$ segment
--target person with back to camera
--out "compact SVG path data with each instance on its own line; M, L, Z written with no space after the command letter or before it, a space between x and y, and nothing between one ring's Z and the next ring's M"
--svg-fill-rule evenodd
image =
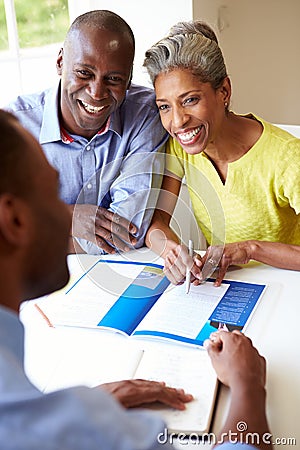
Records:
M230 264L246 264L251 259L282 268L300 270L300 140L252 113L240 115L230 110L231 84L215 33L206 23L199 21L179 23L171 28L169 35L151 47L146 53L144 65L147 69L156 92L156 100L163 126L170 134L167 149L166 171L159 200L146 239L146 244L165 259L165 271L169 279L176 284L183 281L186 273L186 267L191 268L193 282L198 285L202 280L201 270L207 260L220 268L215 284L219 286ZM199 227L210 245L203 259L189 256L186 246L180 244L178 237L170 228L170 222L184 175L188 186L194 213ZM221 246L214 246L216 240Z
M143 380L129 380L101 385L97 388L75 387L46 394L39 391L27 378L24 371L24 329L18 317L19 308L22 301L45 295L63 287L68 281L67 251L70 223L70 216L67 206L58 198L58 174L48 163L39 144L28 131L23 128L15 117L8 113L0 110L0 281L1 285L0 308L0 434L1 450L106 450L154 450L162 447L158 442L158 436L165 426L158 416L139 410L133 410L134 406L159 401L181 410L193 398L180 389L172 389L160 383ZM247 422L249 431L256 431L262 439L269 432L265 411L265 359L261 357L248 338L237 332L230 333L216 332L206 345L213 364L221 381L230 387L232 394L230 410L222 432L227 433L240 419ZM266 445L260 438L258 449L272 448ZM172 449L171 445L163 445L163 449Z
M113 253L117 250L125 251L143 246L145 234L151 219L163 173L163 159L162 152L167 135L161 125L153 90L148 88L131 84L135 44L133 32L127 23L115 13L105 10L94 10L77 17L71 25L57 59L56 67L60 80L56 87L34 94L20 96L7 107L39 141L50 163L58 170L60 177L60 197L68 204L73 216L72 233L76 251L92 253Z

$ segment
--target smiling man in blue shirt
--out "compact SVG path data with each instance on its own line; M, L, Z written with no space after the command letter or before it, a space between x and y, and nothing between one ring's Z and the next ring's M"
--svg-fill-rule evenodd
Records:
M60 80L57 86L39 93L21 96L7 107L39 141L49 162L58 170L60 177L60 197L68 204L73 216L72 234L83 249L90 253L114 253L116 248L122 251L143 246L145 234L151 219L163 171L163 150L167 135L161 125L153 91L148 88L131 84L135 45L132 30L122 18L110 11L96 10L84 14L75 19L68 32L63 47L59 53L56 66Z

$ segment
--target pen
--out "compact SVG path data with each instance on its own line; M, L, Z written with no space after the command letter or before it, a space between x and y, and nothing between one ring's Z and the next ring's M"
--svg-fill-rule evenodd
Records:
M42 317L46 322L48 326L54 328L53 324L52 324L47 316L44 312L38 305L38 304L35 303L34 305L35 307L41 315Z
M188 294L190 289L191 275L191 273L189 269L187 267L186 274L186 294ZM189 256L193 257L194 247L193 242L190 238L188 245L188 248Z

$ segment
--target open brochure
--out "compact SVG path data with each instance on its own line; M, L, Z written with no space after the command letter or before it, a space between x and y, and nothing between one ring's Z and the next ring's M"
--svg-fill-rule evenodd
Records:
M95 264L70 286L65 290L37 301L37 307L51 326L73 326L113 330L134 337L167 339L176 342L201 346L211 333L219 328L230 329L244 329L266 286L261 284L224 280L220 287L215 287L212 280L197 286L191 286L189 294L185 294L185 286L171 286L163 273L162 266L157 264L99 259Z

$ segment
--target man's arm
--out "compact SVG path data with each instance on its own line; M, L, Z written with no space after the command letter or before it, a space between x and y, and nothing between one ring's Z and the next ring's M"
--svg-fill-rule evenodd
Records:
M104 208L93 205L85 204L78 204L76 205L69 205L69 209L72 215L72 223L71 236L81 239L84 239L93 243L99 247L105 252L110 254L116 252L116 248L122 251L129 251L136 243L135 233L137 233L136 227L128 220ZM80 252L79 244L76 240L74 243L74 251Z
M119 403L126 408L136 407L144 404L148 404L156 402L160 402L173 408L181 410L185 410L185 403L189 402L193 399L192 395L185 393L183 389L178 389L167 387L164 382L159 382L137 379L130 380L127 380L102 384L99 387L112 394Z
M146 232L150 224L160 191L164 168L164 157L163 147L152 152L146 152L139 148L131 151L125 158L120 169L120 175L114 182L110 189L111 200L112 199L109 209L117 214L130 220L135 226L137 230L135 235L136 239L135 248L138 248L144 245Z
M95 212L90 205L85 218L83 205L76 205L74 213L73 230L73 235L86 240L108 253L113 253L117 249L123 251L144 246L145 234L151 220L161 185L162 176L164 169L164 161L163 146L167 136L162 130L158 114L156 118L152 112L152 117L144 120L145 124L136 130L137 135L133 138L127 136L123 145L128 147L123 155L109 164L107 168L103 167L100 182L101 190L98 194L98 201L105 197L105 208L99 207L96 216ZM109 174L114 165L119 168L112 171L114 176L108 181ZM102 182L106 175L105 183Z
M129 220L139 229L136 234L137 242L134 248L138 248L144 245L146 232L150 224L157 200L163 176L165 163L165 144L168 138L168 134L162 126L158 110L155 101L154 91L144 87L132 85L128 92L125 102L120 109L120 116L123 128L122 135L122 156L122 162L118 176L110 187L111 202L108 208Z
M214 368L220 381L230 388L231 399L229 412L224 425L218 436L218 442L230 442L230 436L238 441L246 442L246 434L254 436L257 435L257 441L253 441L254 446L262 450L272 449L272 441L266 417L266 392L265 388L266 376L266 363L264 359L253 346L251 340L238 331L231 332L221 331L212 334L209 340L205 341L205 346L211 359Z

